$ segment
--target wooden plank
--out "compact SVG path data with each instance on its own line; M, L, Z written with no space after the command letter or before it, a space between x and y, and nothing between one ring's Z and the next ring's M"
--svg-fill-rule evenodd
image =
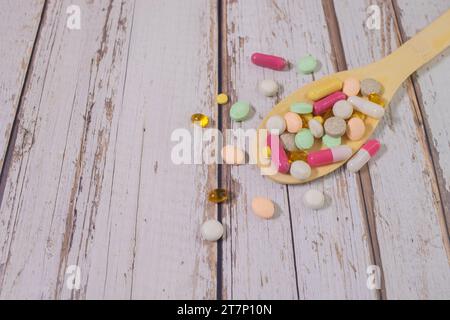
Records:
M446 255L445 240L440 231L439 221L442 214L442 210L424 132L419 123L413 103L409 97L410 83L406 83L400 90L390 105L389 110L375 135L384 145L383 150L379 156L369 164L369 179L363 181L363 191L369 215L374 217L376 235L379 246L385 287L385 297L389 299L437 299L448 298L450 294L450 272ZM336 10L348 67L351 68L370 63L387 55L399 45L392 5L385 1L366 1L357 3L347 0L335 2ZM381 28L372 30L366 29L365 22L367 18L366 9L374 2L381 10Z
M317 298L354 298L367 299L376 298L377 293L366 288L366 267L372 264L363 210L355 179L349 179L345 173L340 171L322 180L307 185L290 187L281 186L259 176L259 172L254 166L224 167L225 184L235 194L235 200L223 208L222 217L230 227L230 234L223 243L223 297L228 299L235 298L269 299L292 298L312 299ZM225 128L256 128L266 113L284 96L314 78L296 74L295 68L286 72L276 72L256 67L249 62L252 52L264 52L282 56L295 63L298 58L309 53L317 56L322 63L322 68L315 76L319 77L334 71L331 56L332 51L321 3L314 1L228 1L225 9L226 37L224 83L234 102L238 99L251 101L255 109L255 116L241 124L231 123L227 114L228 108L223 112ZM262 221L253 215L249 206L253 197L258 195L270 198L277 204L277 217L269 221ZM302 203L302 194L311 187L324 190L331 202L326 209L316 212L306 209ZM257 81L271 77L282 85L282 92L274 99L263 97L257 91Z
M215 168L203 166L176 166L170 161L172 131L177 128L190 128L189 117L195 111L213 114L216 77L217 37L217 8L209 1L153 1L119 2L106 0L80 2L82 17L82 30L67 30L65 11L72 1L50 2L38 47L36 62L21 110L20 123L11 169L6 182L4 198L0 210L1 279L0 298L214 298L216 294L216 244L205 244L199 238L199 226L204 218L216 216L216 207L206 203L205 193L215 182ZM66 285L66 268L71 265L79 266L81 274L80 290L69 290Z
M417 72L413 79L415 92L418 98L422 118L418 120L425 125L428 141L431 148L431 153L433 158L433 162L439 184L439 188L441 199L446 215L447 229L450 229L450 153L449 149L450 133L448 129L448 123L450 123L450 111L448 107L448 101L450 101L450 92L446 88L446 84L450 83L450 75L447 71L450 67L450 47L433 61ZM398 15L401 34L403 42L407 40L411 37L419 30L426 26L446 11L450 9L450 4L447 0L431 1L416 1L413 6L411 2L401 0L395 2ZM450 248L447 248L447 252L450 252Z
M17 1L11 0L7 0L0 3L0 70L2 70L0 78L0 171L3 167L6 153L9 140L11 135L13 123L17 110L32 52L33 46L40 23L45 0L36 0L30 1L25 5Z

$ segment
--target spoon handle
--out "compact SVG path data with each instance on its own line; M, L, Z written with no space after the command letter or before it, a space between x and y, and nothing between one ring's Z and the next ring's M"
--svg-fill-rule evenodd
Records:
M450 45L450 9L441 16L405 43L390 55L380 61L379 67L390 71L391 76L389 80L394 87L398 87L414 72L440 53Z

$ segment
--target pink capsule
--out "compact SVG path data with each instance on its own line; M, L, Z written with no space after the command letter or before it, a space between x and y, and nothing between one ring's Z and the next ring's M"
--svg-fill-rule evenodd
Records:
M348 146L343 145L341 146L334 147L327 149L325 149L314 152L310 152L307 157L307 161L310 166L315 167L322 166L330 164L341 161L344 161L350 158L352 154L352 149Z
M355 173L359 171L378 151L379 150L381 145L380 145L379 141L374 139L375 140L368 140L362 147L355 155L347 164L347 169L352 172Z
M341 100L345 100L347 97L344 93L340 91L337 91L313 103L313 111L314 115L320 115L324 113L328 110L332 108L336 102Z
M279 71L284 70L287 64L287 61L283 58L276 56L259 53L253 53L251 57L252 62L256 65L263 67L268 68Z
M267 137L267 144L271 149L271 158L272 162L277 166L278 172L283 173L288 173L290 168L290 166L287 155L278 136L269 134Z

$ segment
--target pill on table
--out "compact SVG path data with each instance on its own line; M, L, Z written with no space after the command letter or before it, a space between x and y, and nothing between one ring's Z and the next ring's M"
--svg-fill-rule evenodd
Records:
M295 134L293 133L282 133L284 134L280 135L280 138L283 144L284 149L288 151L297 151L298 149L295 143Z
M214 189L208 193L208 200L211 202L216 203L220 203L224 202L228 200L228 193L226 189L218 188L219 189Z
M348 96L354 96L358 94L360 90L360 82L358 79L354 78L346 78L343 83L343 87L342 91Z
M315 115L319 115L323 114L329 110L333 107L335 103L341 100L345 100L347 97L343 92L339 91L333 93L318 101L314 102L313 109L314 116Z
M300 180L304 180L308 179L311 175L311 167L304 161L299 160L291 163L290 172L291 175L295 178Z
M205 115L200 113L196 113L191 116L191 123L192 123L199 126L203 128L207 126L209 122L209 120L208 116Z
M219 221L210 219L212 220L209 220L205 221L201 227L201 233L204 240L211 241L216 241L220 239L223 236L224 230L223 226Z
M341 141L341 137L333 137L328 135L324 135L322 138L322 141L323 145L329 148L334 147L341 145L342 139Z
M350 140L355 141L360 140L364 135L366 128L363 120L357 117L352 117L347 123L346 135Z
M310 189L304 194L303 199L304 204L309 208L315 210L323 208L325 204L325 199L324 194L320 191L314 189Z
M270 200L266 198L262 197L256 197L254 198L253 198L251 206L254 213L256 215L260 217L265 219L269 219L273 217L275 211L275 207L273 202Z
M322 166L346 160L350 158L352 154L352 150L349 146L344 145L338 146L309 153L307 159L308 164L312 167Z
M378 81L374 79L369 78L367 79L362 80L360 85L361 93L365 96L367 96L372 93L381 94L382 90L382 86L381 85Z
M247 102L243 101L239 101L235 103L231 106L230 112L230 116L232 120L237 121L241 121L245 120L248 116L250 112L250 104Z
M221 105L226 104L228 101L228 96L226 94L222 93L218 95L217 94L216 101L219 105Z
M302 120L300 116L296 113L292 112L288 112L284 115L284 119L286 123L287 131L291 133L297 133L302 127Z
M353 113L353 108L352 104L345 100L340 100L334 104L332 109L334 116L339 117L346 120L350 118Z
M308 56L301 58L298 62L297 66L299 71L304 74L308 74L313 72L316 69L317 65L317 61L313 56L309 55Z
M346 130L346 124L345 120L339 117L330 117L325 121L324 125L325 133L330 136L335 137L340 137L345 134Z
M294 102L290 107L290 111L295 113L302 114L308 114L312 113L313 109L313 107L310 103L302 102Z
M373 139L367 141L355 155L351 158L347 164L347 169L351 172L356 173L378 152L380 148L380 144L378 140Z
M278 115L274 115L276 116L272 116L267 120L266 125L266 129L272 134L279 135L283 133L286 129L286 122L284 118Z
M269 55L261 53L254 53L251 57L251 61L256 65L267 68L275 70L280 71L286 68L287 64L287 62L284 58L272 55Z
M313 146L314 142L314 137L309 129L302 129L296 134L295 139L295 143L298 148L302 150L306 150L311 148Z
M271 151L271 158L272 164L273 162L276 167L278 172L283 173L288 173L289 171L290 165L289 160L280 140L279 136L271 134L267 134L267 145L270 147Z
M357 96L353 96L348 98L348 100L354 107L354 109L373 118L378 119L382 118L385 112L384 108L377 104L363 98Z
M226 164L235 165L240 165L245 163L245 154L243 150L235 146L231 145L227 145L222 148L221 153L223 159Z
M274 80L268 79L264 79L266 80L262 80L259 84L259 91L264 95L268 97L270 97L276 95L278 91L279 87L279 85Z
M320 138L323 136L324 132L324 130L322 124L317 119L313 118L314 119L309 120L308 125L312 135L316 138Z
M343 84L341 80L337 78L327 78L329 79L325 79L317 81L313 86L306 94L307 98L311 100L316 101L331 94L332 93L341 90Z

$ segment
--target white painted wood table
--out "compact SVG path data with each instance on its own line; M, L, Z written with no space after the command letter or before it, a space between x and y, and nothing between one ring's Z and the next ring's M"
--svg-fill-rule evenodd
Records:
M383 57L450 8L449 0L365 0L250 0L230 1L202 0L178 1L112 0L0 0L0 299L131 299L450 299L449 235L450 213L450 48L413 76L399 91L376 134L385 146L382 153L356 176L342 169L323 179L303 186L279 186L260 176L255 166L176 165L171 162L172 132L178 128L191 129L190 114L201 111L211 117L211 126L223 130L230 128L254 128L274 104L296 88L326 74L363 65ZM294 61L310 52L321 61L321 69L311 76L300 76L294 69L281 73L253 66L248 59L254 51L276 54ZM252 119L239 124L229 121L229 105L217 106L214 98L220 90L229 94L231 101L246 99L256 108ZM255 195L268 196L277 203L277 217L267 222L252 215L249 204ZM198 229L206 218L219 218L226 227L226 237L217 243L202 242ZM301 195L312 186L327 193L329 205L318 213L304 208ZM272 77L284 86L276 98L263 98L256 90L258 80ZM219 206L207 202L206 193L219 185L229 189L233 196L230 202ZM381 281L379 290L367 287L367 268L378 265ZM380 28L367 28L368 6L377 5L380 10ZM80 7L81 29L66 26L76 12L71 5Z

